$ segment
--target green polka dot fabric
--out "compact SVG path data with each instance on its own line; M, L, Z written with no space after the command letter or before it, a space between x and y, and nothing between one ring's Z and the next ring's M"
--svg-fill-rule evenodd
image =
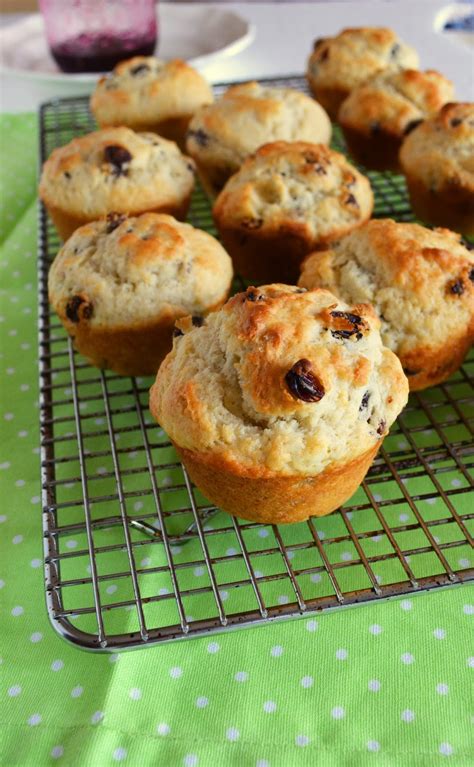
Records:
M7 765L151 765L283 767L301 765L473 765L472 732L474 709L472 694L474 587L463 586L319 614L307 618L165 644L122 654L91 654L66 643L55 633L47 617L44 594L39 461L36 295L36 119L33 115L3 116L0 125L1 146L0 357L1 406L0 473L0 596L2 617L0 647L0 764ZM458 570L471 566L471 552L454 548L450 564ZM318 522L319 533L334 533L335 517ZM339 545L334 555L342 562L354 556L347 545ZM71 553L83 544L73 534L64 543ZM146 568L157 550L144 546L141 555ZM112 599L121 584L105 581L105 594ZM188 576L198 582L205 575L198 564ZM323 588L317 571L308 581L315 588ZM403 523L410 511L399 505L396 512ZM279 589L274 598L282 605L287 593ZM381 570L376 573L380 582L390 576ZM369 540L369 547L383 545L383 540ZM461 480L448 474L448 485ZM425 507L436 515L436 502ZM284 535L298 536L296 527ZM463 495L464 514L469 500Z

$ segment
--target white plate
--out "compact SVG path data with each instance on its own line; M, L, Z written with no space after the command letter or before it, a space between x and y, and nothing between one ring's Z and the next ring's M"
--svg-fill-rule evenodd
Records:
M255 33L254 26L233 11L215 8L204 8L199 6L162 4L158 10L159 30L159 41L156 54L162 59L183 58L194 66L201 69L212 63L217 57L235 55L251 43ZM98 74L65 74L60 71L50 54L45 35L41 14L31 14L24 19L0 30L0 65L5 73L50 83L57 82L91 83L97 79Z

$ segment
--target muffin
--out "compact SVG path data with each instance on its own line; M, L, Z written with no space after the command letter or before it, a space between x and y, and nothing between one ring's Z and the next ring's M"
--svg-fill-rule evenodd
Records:
M265 143L278 140L294 141L299 140L328 144L331 136L331 125L328 117L322 108L306 95L288 88L266 87L255 82L230 87L220 100L198 111L191 121L188 133L187 151L196 161L201 180L208 194L213 197L220 191L229 177L238 170L247 156Z
M62 239L67 239L78 226L103 217L110 211L135 215L150 211L170 213L178 218L185 218L195 181L194 175L195 167L191 159L181 154L176 144L151 133L136 133L125 127L100 130L72 140L69 144L54 150L42 168L39 193Z
M49 300L76 347L94 365L101 368L109 368L122 375L154 375L162 359L171 348L174 323L177 318L191 314L193 324L202 323L204 314L217 308L226 300L232 279L231 260L219 243L210 235L166 214L148 213L129 218L113 212L106 219L86 224L75 232L63 247L52 264L49 275Z
M372 27L343 29L336 37L321 38L315 41L313 51L308 61L307 76L310 88L315 97L324 107L332 119L336 120L340 105L352 90L382 70L396 70L404 68L418 68L419 59L415 50L401 41L392 29Z
M99 126L103 128L113 126L127 126L136 131L152 131L175 141L183 147L189 121L198 108L213 101L212 91L206 80L194 69L182 60L163 61L153 57L138 56L119 63L110 74L99 80L90 100L90 108Z
M371 169L399 171L398 155L404 137L421 122L437 113L442 106L453 99L454 93L452 83L438 72L431 70L424 72L412 69L396 71L383 71L353 90L341 105L338 116L349 150L356 161Z
M378 328L379 322L371 305L349 306L325 290L305 291L299 288L275 284L237 294L197 329L187 320L177 322L184 335L174 339L172 352L164 360L150 394L150 411L169 435L194 483L212 502L230 514L263 523L289 523L327 514L346 501L359 486L390 426L407 401L408 385L397 357L382 344Z
M275 142L263 146L245 161L241 169L229 180L217 199L213 211L214 219L224 245L232 257L236 270L245 278L262 283L276 281L295 283L298 278L300 265L304 257L313 249L326 247L327 243L339 238L370 218L373 206L373 196L369 181L347 161L345 157L325 146L301 142Z
M422 123L409 134L403 143L400 152L400 164L406 180L411 203L417 217L431 224L449 227L466 235L474 235L474 103L451 103L445 105L436 116Z
M474 257L462 243L459 235L444 229L430 230L416 224L397 223L389 219L374 220L344 238L329 250L311 255L304 264L299 284L306 288L320 287L329 289L342 300L349 302L371 302L381 320L381 334L383 343L399 357L412 390L420 390L445 380L460 366L474 339Z

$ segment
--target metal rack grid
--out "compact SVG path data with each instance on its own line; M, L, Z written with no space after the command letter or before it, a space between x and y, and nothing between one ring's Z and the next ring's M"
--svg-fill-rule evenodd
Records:
M48 267L60 244L42 206L39 215L39 315L41 458L47 610L56 629L63 637L87 649L117 650L192 636L393 596L411 594L473 579L474 569L471 565L474 514L468 505L468 494L472 489L474 400L472 396L474 356L446 383L414 395L392 430L361 487L345 506L328 517L281 527L244 522L217 511L193 486L165 435L147 414L149 380L124 378L92 368L77 354L47 302ZM85 98L50 101L40 110L40 159L42 163L53 148L94 128ZM376 197L375 215L407 220L412 218L402 178L389 174L369 173ZM199 189L194 195L189 220L213 233L209 203ZM292 77L271 82L305 90L304 78ZM338 130L333 145L345 151Z

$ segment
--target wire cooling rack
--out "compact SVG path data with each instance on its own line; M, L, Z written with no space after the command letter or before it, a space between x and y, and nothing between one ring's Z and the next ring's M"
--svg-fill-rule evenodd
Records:
M473 392L474 356L445 384L412 395L360 488L345 506L328 517L281 527L240 521L214 509L193 485L163 431L152 420L148 411L148 390L152 379L126 378L92 368L77 354L47 302L48 267L60 245L54 230L41 206L39 236L39 312L41 455L47 608L53 624L61 635L84 648L115 650L214 632L371 600L419 592L472 579L472 491L474 399ZM95 128L84 98L49 101L40 110L40 157L42 163L53 148ZM392 174L369 173L376 200L375 215L407 220L412 218L402 178ZM199 189L194 196L189 217L191 223L214 233L208 200ZM271 82L306 90L303 78L291 77ZM336 129L334 147L345 150Z

